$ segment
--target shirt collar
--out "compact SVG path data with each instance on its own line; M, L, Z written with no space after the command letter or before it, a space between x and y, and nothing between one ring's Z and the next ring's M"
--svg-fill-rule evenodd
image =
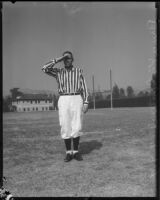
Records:
M65 70L69 71L73 69L74 68L72 64L72 66L68 68L65 67Z

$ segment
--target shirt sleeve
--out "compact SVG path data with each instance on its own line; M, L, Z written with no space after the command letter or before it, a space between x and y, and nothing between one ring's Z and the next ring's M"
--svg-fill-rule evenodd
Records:
M47 74L56 78L57 76L58 69L56 67L55 69L56 60L54 60L56 59L52 60L47 63L42 67L42 71Z
M83 98L83 102L84 104L88 104L89 103L88 100L88 95L89 97L88 93L85 79L82 73L82 69L81 72L81 82L82 90Z

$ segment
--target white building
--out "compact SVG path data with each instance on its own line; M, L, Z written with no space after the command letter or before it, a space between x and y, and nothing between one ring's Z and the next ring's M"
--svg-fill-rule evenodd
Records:
M40 111L44 111L53 110L54 103L52 98L50 98L45 95L24 95L20 97L16 97L18 98L12 102L12 107L15 109L13 110L19 112L23 112Z

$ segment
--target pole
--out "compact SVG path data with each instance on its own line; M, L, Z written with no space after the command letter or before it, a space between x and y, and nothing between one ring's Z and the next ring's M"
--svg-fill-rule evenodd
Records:
M92 77L93 90L93 97L94 109L95 111L95 97L94 84L94 74Z
M112 92L112 72L110 68L110 95L111 107L111 111L113 107L113 103Z

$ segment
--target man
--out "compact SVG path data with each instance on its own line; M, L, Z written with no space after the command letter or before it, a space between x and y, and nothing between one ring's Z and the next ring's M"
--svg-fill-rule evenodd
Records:
M88 110L88 94L86 85L85 80L82 73L82 69L76 68L72 65L74 59L73 54L69 51L64 52L62 57L52 60L48 63L43 66L42 70L47 74L56 78L58 85L58 91L60 95L58 102L59 121L61 128L61 136L64 141L66 148L66 156L64 160L65 162L69 162L73 158L79 161L83 160L82 156L79 152L79 145L80 137L83 133L79 131L82 129L82 123L83 113L86 113ZM64 68L55 68L55 64L62 61L64 62ZM71 149L71 144L73 140L73 152Z

